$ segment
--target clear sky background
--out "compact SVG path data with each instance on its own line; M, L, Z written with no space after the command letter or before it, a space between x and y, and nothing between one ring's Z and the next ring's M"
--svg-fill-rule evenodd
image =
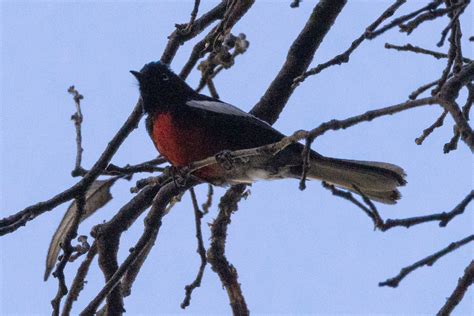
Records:
M83 95L83 127L84 167L90 167L131 111L138 97L137 82L127 71L159 59L175 23L187 22L193 5L192 1L117 1L57 1L41 2L1 1L1 122L1 182L0 211L2 217L49 198L77 181L70 177L75 157L74 127L70 118L75 106L66 90L73 83ZM400 269L473 232L473 209L444 228L432 223L407 229L399 228L383 233L374 230L371 221L352 204L334 197L317 182L308 183L307 191L299 192L297 180L255 183L248 199L242 202L230 225L227 247L227 258L236 266L249 308L255 314L435 314L442 305L473 256L473 245L465 247L438 261L433 267L420 269L406 278L397 289L377 287L377 283L397 274ZM472 189L472 155L464 144L447 156L442 153L442 145L452 137L451 117L420 147L413 140L440 115L441 109L434 106L421 108L326 135L317 139L313 147L323 155L355 159L387 161L403 166L408 175L408 185L402 189L403 199L395 206L378 205L383 217L401 218L450 210ZM384 50L384 42L403 44L409 42L434 49L441 30L448 23L446 18L424 24L409 38L395 30L371 42L364 43L353 55L349 64L328 69L316 77L311 77L297 89L275 126L287 134L299 129L309 129L333 118L344 118L372 109L402 102L416 88L439 77L446 63L429 57ZM184 286L193 280L199 266L190 198L187 194L165 219L157 241L125 303L128 315L189 314L230 314L228 299L215 273L207 267L201 287L194 292L190 307L184 312L179 306L184 296ZM299 9L290 9L288 1L258 1L233 31L246 33L251 46L231 70L221 72L215 83L222 100L248 110L257 102L282 65L289 46L306 22L316 1L303 1ZM11 234L1 238L0 315L49 315L57 286L56 278L43 283L44 262L49 241L68 205L62 205ZM393 1L350 1L317 52L313 66L341 52ZM156 153L142 121L113 159L114 164L138 163L155 157ZM120 182L113 189L114 200L80 227L79 234L88 234L93 225L111 218L120 206L132 197L128 190L135 182ZM84 290L74 312L78 313L101 288L103 279L95 261ZM122 261L143 230L141 218L122 238ZM172 65L178 72L189 56L193 41L180 49ZM455 311L456 315L473 315L473 289ZM465 38L473 35L471 6L463 21ZM217 199L225 190L218 189L212 210L204 219L204 224L215 219ZM409 12L428 1L409 1L400 12ZM68 284L78 266L78 262L67 266ZM195 87L200 75L194 70L188 81ZM200 13L207 11L215 2L202 1ZM472 44L467 43L463 51L472 58ZM197 191L200 201L204 200L206 191L204 186ZM209 236L207 225L203 225L206 243Z

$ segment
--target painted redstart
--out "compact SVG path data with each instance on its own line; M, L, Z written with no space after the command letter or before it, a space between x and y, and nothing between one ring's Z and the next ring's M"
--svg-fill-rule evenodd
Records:
M196 161L217 155L222 152L253 148L280 141L285 136L270 125L254 116L222 101L198 93L171 71L167 65L159 62L153 62L145 65L139 72L130 71L138 79L144 111L147 115L146 126L149 134L157 150L175 167L185 167ZM371 199L389 204L395 203L401 196L396 187L405 184L403 168L387 163L338 159L325 157L311 150L308 178L321 180L354 191L359 190ZM243 183L251 183L259 179L301 178L303 144L296 143L285 148L263 165L248 169L245 173L230 177L220 165L208 166L196 171L195 175L204 180L217 185Z

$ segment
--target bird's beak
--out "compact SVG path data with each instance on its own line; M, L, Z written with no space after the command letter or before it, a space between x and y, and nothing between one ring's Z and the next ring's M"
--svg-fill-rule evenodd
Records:
M141 81L143 78L143 77L142 73L138 71L130 70L130 72L140 83Z

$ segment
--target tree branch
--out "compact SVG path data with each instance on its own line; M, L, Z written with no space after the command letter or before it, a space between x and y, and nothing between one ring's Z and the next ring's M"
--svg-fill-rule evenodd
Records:
M291 46L287 55L286 61L277 75L260 100L251 111L252 114L272 124L276 121L294 90L293 82L295 78L304 73L310 64L316 51L327 34L345 5L347 0L320 0L314 9L310 17L305 26Z
M357 49L364 40L368 38L378 26L395 13L398 8L404 4L407 0L398 0L388 8L370 25L366 28L365 32L352 42L350 46L347 50L324 63L322 63L299 76L294 80L293 86L297 86L302 82L309 76L315 75L332 66L336 65L340 65L344 63L348 63L350 59L350 55Z
M227 292L234 315L250 315L238 280L238 276L236 268L230 264L225 256L225 246L227 234L227 228L231 221L231 214L238 209L238 204L244 193L246 185L236 185L230 188L221 199L219 205L219 213L217 217L211 225L211 244L207 254L207 259L211 265L213 271L217 273L221 281Z
M222 18L224 14L226 9L227 2L228 1L224 0L216 6L211 10L199 18L194 21L189 29L185 32L181 31L186 28L186 25L176 25L176 30L169 36L169 40L167 45L161 57L160 61L166 64L171 63L179 48L183 43L195 37L206 28L215 21Z
M439 259L447 254L452 252L457 249L465 245L470 242L474 241L474 235L471 235L463 239L452 243L445 248L423 259L418 261L413 264L402 269L398 275L383 282L379 282L379 286L387 286L391 287L396 288L403 279L409 274L415 270L426 265L427 266L431 266Z
M465 268L464 274L458 281L457 285L453 292L447 300L446 302L437 314L437 316L449 316L457 305L458 305L463 298L469 287L473 284L474 280L474 261L470 261L472 262Z
M120 266L97 295L79 315L93 315L101 303L117 286L120 282L121 279L129 268L136 260L144 250L149 240L153 238L153 236L157 234L161 226L163 216L165 215L166 207L170 202L173 197L186 190L196 184L196 181L190 179L185 187L179 187L173 182L168 183L162 187L154 198L151 209L145 220L145 228L144 232L138 241L130 254Z
M142 116L142 110L141 101L139 101L126 121L108 144L106 148L89 172L77 183L71 187L55 196L49 200L32 205L15 214L0 220L0 236L10 233L25 225L29 221L46 212L51 210L57 206L72 199L82 192L86 191L89 186L94 182L107 166L114 155L127 136L137 127L138 123Z
M204 270L207 263L206 250L204 246L203 237L202 238L201 220L203 216L203 212L200 211L195 192L193 188L189 190L191 197L194 211L195 221L196 237L198 245L197 252L200 256L201 262L197 275L194 281L190 284L185 286L185 298L181 304L181 308L185 309L190 303L193 290L201 285L202 278L204 274Z

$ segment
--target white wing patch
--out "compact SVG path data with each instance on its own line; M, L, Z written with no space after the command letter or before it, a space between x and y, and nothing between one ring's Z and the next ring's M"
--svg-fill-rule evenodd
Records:
M245 116L249 117L251 115L240 109L236 107L226 103L216 101L198 100L192 100L185 103L189 106L206 110L218 113L225 114L240 116Z

